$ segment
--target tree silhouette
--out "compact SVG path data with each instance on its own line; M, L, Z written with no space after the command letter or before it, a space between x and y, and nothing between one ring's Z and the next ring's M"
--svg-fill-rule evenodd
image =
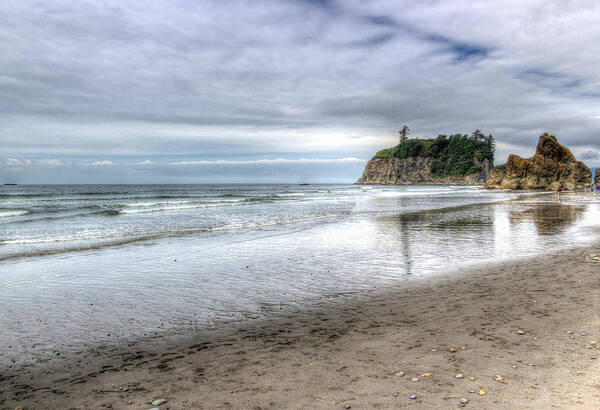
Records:
M483 133L482 133L480 129L476 129L472 134L472 138L476 141L484 141L485 137Z
M410 132L410 130L408 126L406 125L405 124L399 132L400 138L400 143L401 143L407 140L408 136L408 135Z

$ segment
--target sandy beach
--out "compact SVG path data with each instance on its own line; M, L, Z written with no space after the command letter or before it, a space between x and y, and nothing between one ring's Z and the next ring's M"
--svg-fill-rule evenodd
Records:
M373 292L350 302L334 303L241 327L231 326L202 335L165 337L60 358L1 375L0 409L80 409L101 408L124 409L218 409L317 408L321 409L366 408L455 408L466 398L466 408L593 408L600 403L600 361L596 341L600 342L600 279L600 264L588 255L600 254L600 245L565 250L556 254L453 272L451 267L439 267L449 274L400 288ZM157 399L168 400L163 405L151 405Z
M0 391L0 410L177 410L600 409L600 73L597 69L600 1L358 1L324 0L278 1L52 0L48 1L0 1L0 60Z

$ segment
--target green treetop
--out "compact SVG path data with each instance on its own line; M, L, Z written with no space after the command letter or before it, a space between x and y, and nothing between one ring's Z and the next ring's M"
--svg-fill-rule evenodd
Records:
M479 172L481 168L481 162L488 158L493 164L495 148L495 141L492 135L485 136L478 128L470 135L456 134L448 136L440 135L434 139L404 139L397 146L379 151L374 158L387 158L396 157L400 159L415 157L427 157L435 159L431 165L431 173L439 177L454 176L458 177ZM407 131L404 135L408 134L409 128L405 126ZM403 135L401 130L401 140Z

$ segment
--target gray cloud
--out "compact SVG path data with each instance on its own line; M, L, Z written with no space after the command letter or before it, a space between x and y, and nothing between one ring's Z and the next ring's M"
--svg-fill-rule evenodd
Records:
M366 159L379 149L394 143L396 130L405 123L423 137L482 129L497 136L499 162L512 151L527 157L533 153L538 134L550 131L592 165L599 165L600 159L588 153L600 151L600 114L597 110L600 88L595 55L590 49L599 36L600 5L591 1L577 1L569 7L557 0L479 2L449 0L437 2L376 0L370 2L325 0L232 2L179 0L175 1L101 1L71 2L55 0L48 2L2 2L0 6L0 158L4 158L2 173L35 183L50 165L37 163L50 157L65 162L105 163L87 168L80 178L83 183L107 171L107 165L144 162L135 177L177 180L190 169L177 171L154 165L170 162L230 160L228 177L243 175L239 161L257 161L265 157L331 159L350 157ZM296 163L293 172L312 173L323 165ZM346 181L355 180L360 167L348 167ZM8 160L30 161L29 167L8 164ZM292 169L283 174L293 178Z
M588 150L580 153L579 153L578 157L579 159L584 161L588 160L595 161L600 161L600 151L594 150Z

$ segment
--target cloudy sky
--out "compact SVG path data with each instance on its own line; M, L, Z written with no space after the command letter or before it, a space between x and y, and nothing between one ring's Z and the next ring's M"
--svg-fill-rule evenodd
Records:
M374 152L397 142L397 130L405 123L421 138L480 129L495 136L498 143L497 162L503 162L511 152L530 157L542 131L553 133L589 166L600 165L600 2L592 1L339 0L217 0L132 0L46 1L4 0L0 4L0 182L38 183L199 182L353 182Z

